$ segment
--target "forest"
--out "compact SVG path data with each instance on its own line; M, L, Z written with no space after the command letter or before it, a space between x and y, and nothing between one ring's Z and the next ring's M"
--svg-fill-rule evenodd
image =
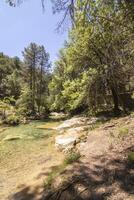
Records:
M16 147L10 146L11 144L7 143L5 148L10 148L17 153L17 148L25 152L23 144L17 140L23 140L24 134L24 141L30 147L27 151L32 156L22 163L24 163L38 155L43 159L36 158L39 163L49 162L52 159L63 161L63 164L57 165L54 161L54 166L49 165L49 171L52 169L52 172L48 172L47 183L44 184L47 189L51 189L51 193L47 196L43 200L110 200L132 200L133 173L134 153L133 139L134 101L134 0L51 0L52 10L53 14L62 14L61 18L56 27L57 32L67 30L68 37L59 51L56 61L52 64L50 58L50 52L46 52L46 47L32 42L22 49L22 60L18 57L11 57L2 52L0 54L0 125L2 129L0 144L10 139L5 137L4 133L7 133L11 126L11 132L18 131L16 136L12 139ZM59 137L63 137L69 132L69 137L76 137L78 133L80 138L76 138L68 153L64 156L56 151L54 147L48 148L47 142L54 146L52 141L58 141ZM77 161L81 158L79 151L84 152L85 160L80 161L68 172L75 175L67 182L65 177L64 183L60 187L60 191L52 187L52 183L55 179L59 180L59 175L65 175L65 167ZM31 194L27 186L25 191L21 191L18 195L24 195L24 199L15 195L11 200L42 200L42 198L34 198L35 193L39 195L36 189ZM52 113L56 113L56 117L61 114L73 120L64 122L55 117L53 122L49 121ZM24 3L23 0L6 0L7 6L14 7L20 6ZM46 0L39 0L44 13L45 12ZM77 186L77 191L74 185L78 182L85 188L78 193L79 186ZM44 159L44 148L46 148L46 155L49 157ZM86 190L89 190L90 195L86 198ZM55 129L51 123L58 126ZM93 134L86 133L94 130ZM68 193L62 196L67 189ZM26 126L27 132L23 133ZM85 197L81 197L82 193L84 193ZM101 190L104 185L105 191ZM19 134L22 133L22 139ZM6 149L4 156L8 150Z
M0 94L1 100L0 104L3 113L2 118L6 121L14 121L13 118L18 121L20 116L32 116L47 115L51 111L64 111L72 114L84 112L90 114L98 112L111 110L113 109L115 114L119 114L121 112L126 112L132 109L133 105L134 75L134 70L133 66L134 60L134 53L133 49L134 41L133 25L134 13L134 8L133 1L107 1L102 0L98 1L69 1L65 2L59 1L55 1L55 12L65 11L65 17L68 18L70 17L71 29L69 29L68 38L64 47L60 50L58 59L55 63L54 68L50 70L51 65L49 59L49 53L46 52L44 47L37 44L31 43L23 52L23 62L16 57L11 59L2 52L0 56L0 73L1 77L0 82ZM7 120L5 112L9 109L13 111L13 116L10 116ZM58 24L64 26L64 21L62 21L63 24ZM68 9L71 9L69 13Z

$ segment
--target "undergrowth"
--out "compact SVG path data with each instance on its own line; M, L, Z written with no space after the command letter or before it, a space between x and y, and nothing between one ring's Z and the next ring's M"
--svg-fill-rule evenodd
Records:
M80 153L76 152L76 153L74 152L69 154L65 157L65 158L62 164L58 166L54 167L54 168L48 175L44 183L44 187L49 189L49 187L50 189L53 183L56 178L57 177L64 171L67 166L79 160L81 156L80 157Z
M130 152L128 155L128 158L129 162L134 163L134 152Z
M125 127L123 127L119 129L119 133L118 137L121 138L125 137L128 133L129 131L129 129Z

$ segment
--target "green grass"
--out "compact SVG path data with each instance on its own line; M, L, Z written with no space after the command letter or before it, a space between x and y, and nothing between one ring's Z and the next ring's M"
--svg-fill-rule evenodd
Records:
M72 153L68 155L65 157L64 163L67 164L65 165L72 164L74 162L78 161L80 157L80 153Z
M125 127L123 127L119 129L119 132L118 137L121 138L125 137L128 133L129 131L129 129Z
M55 179L56 181L56 177L57 177L64 171L67 166L79 160L81 156L80 157L80 153L76 152L78 153L71 153L66 156L62 164L53 168L52 170L48 175L44 183L44 187L49 189L49 187L50 189L53 183Z

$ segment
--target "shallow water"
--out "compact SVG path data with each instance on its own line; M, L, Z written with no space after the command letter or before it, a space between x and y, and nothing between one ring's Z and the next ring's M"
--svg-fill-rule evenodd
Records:
M63 156L61 153L56 151L54 145L54 137L58 134L53 128L59 125L62 122L52 121L45 122L41 121L33 121L30 123L25 125L21 125L14 127L10 127L0 133L0 199L7 200L10 193L14 191L15 192L17 187L21 184L26 184L41 173L45 171L45 170L49 170L49 167L55 165L59 164L62 160ZM12 136L20 136L21 139L9 140L3 140L6 138ZM43 182L44 177L40 177Z

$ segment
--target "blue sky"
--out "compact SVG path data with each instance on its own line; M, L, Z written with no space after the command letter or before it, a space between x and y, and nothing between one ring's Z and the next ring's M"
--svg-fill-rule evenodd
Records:
M63 48L64 40L68 38L67 37L67 32L59 33L58 34L55 30L57 24L60 19L61 15L53 15L52 12L50 0L47 0L46 8L44 14L42 11L40 0L30 0L26 1L18 7L14 8L12 8L5 3L6 0L1 0L0 3L0 52L4 52L7 55L12 56L10 57L16 56L20 57L22 60L22 52L25 46L26 48L30 42L34 42L41 45L44 45L47 51L49 52L51 61L52 61L53 63L57 56L58 52L58 51L62 46Z

